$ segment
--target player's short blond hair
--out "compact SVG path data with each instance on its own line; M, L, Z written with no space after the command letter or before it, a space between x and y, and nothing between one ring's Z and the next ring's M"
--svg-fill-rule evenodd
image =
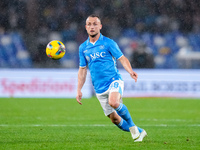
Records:
M92 14L88 16L86 20L90 17L97 17L99 20L101 24L101 20L99 16L100 15Z

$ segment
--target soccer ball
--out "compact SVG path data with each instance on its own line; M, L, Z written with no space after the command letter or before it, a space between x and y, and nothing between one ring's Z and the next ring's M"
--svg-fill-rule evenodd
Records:
M62 58L65 54L65 46L62 42L57 40L54 40L48 43L46 49L46 53L48 57L54 59L58 59Z

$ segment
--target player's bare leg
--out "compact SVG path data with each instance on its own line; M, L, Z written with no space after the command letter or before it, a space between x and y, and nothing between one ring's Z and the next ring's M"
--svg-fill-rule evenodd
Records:
M107 116L111 119L112 123L114 123L116 125L118 125L121 121L121 117L115 112L114 112L109 115Z
M127 108L124 104L120 103L121 95L119 92L111 92L109 96L109 105L115 109L118 115L126 121L129 127L129 129L131 133L133 139L135 139L139 138L140 134L140 133L137 127L133 122L131 117Z
M120 103L121 96L119 92L111 92L109 95L109 105L115 109L119 107Z
M121 130L129 132L129 130L130 132L129 127L126 121L122 118L114 111L115 112L113 112L109 115L107 116L111 119L112 123L113 123L121 129Z

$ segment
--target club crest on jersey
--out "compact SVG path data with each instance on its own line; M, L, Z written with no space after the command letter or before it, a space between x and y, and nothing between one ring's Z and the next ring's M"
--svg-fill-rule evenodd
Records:
M99 47L100 49L104 49L104 45L100 45Z

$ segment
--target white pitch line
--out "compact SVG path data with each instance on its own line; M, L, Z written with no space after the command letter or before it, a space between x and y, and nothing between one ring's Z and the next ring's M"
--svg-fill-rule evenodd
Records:
M44 125L46 124L31 124L27 125L29 124L25 125L26 124L22 125L22 124L17 125L1 124L0 123L0 127L110 127L115 125L98 124L84 124L70 125L54 124ZM178 127L176 126L183 127L200 127L200 124L195 124L181 125L165 124L149 125L145 124L141 126L158 127Z
M179 122L188 122L195 121L195 119L159 119L153 118L149 119L147 118L143 119L145 118L141 118L137 120L146 121L156 121L154 122L161 121L166 121Z
M107 126L112 126L114 125L110 125L98 124L87 124L83 125L85 124L70 125L55 124L48 124L50 125L46 124L31 124L27 125L29 124L25 125L20 124L22 125L18 124L20 125L14 125L4 124L0 124L0 128L1 126L4 127L71 127L69 126L74 127L83 127L81 126L85 127L83 126L88 127L96 127L100 126L98 127Z

